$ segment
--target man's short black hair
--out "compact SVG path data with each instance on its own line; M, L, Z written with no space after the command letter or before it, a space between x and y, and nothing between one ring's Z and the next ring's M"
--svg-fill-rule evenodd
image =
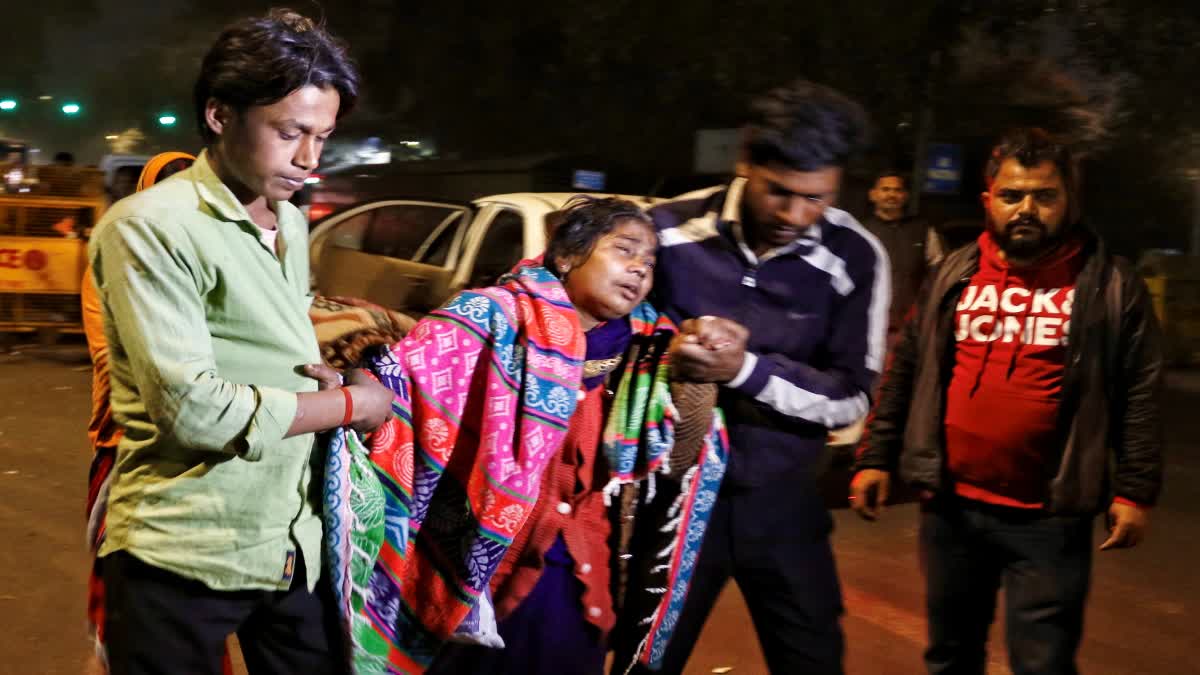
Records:
M877 173L872 183L872 187L876 187L881 179L888 178L896 178L901 181L902 187L906 191L910 190L909 174L896 169L887 169Z
M575 257L588 258L600 239L621 223L628 220L640 221L653 232L654 227L649 216L633 202L613 197L601 198L579 195L574 198L560 211L554 212L548 216L547 226L553 228L543 259L544 266L556 276L562 277L561 263Z
M1075 159L1068 145L1043 129L1036 127L1019 127L1011 130L1002 136L994 145L985 168L985 178L989 185L995 179L1004 161L1014 157L1023 167L1031 168L1045 161L1052 162L1058 169L1068 187L1072 186L1076 171Z
M264 17L246 18L228 26L221 34L203 60L200 73L194 88L194 105L200 134L206 144L214 141L216 136L205 120L205 109L210 98L231 106L240 113L252 106L273 104L304 86L331 87L340 95L339 118L352 110L358 97L359 75L344 46L321 26L291 10L273 9Z
M867 141L869 125L867 115L860 105L832 88L803 80L798 80L788 85L774 89L752 102L750 118L745 127L744 158L754 165L778 164L796 171L812 171L832 166L843 168L851 155L861 149Z

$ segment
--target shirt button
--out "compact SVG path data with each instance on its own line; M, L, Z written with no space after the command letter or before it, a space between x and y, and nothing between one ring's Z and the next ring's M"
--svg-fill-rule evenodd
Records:
M596 618L600 617L603 611L598 607L593 606L588 609L588 613L590 617Z
M592 570L592 566L588 563L583 563L580 568L580 572L584 574L588 574Z
M568 515L571 513L572 509L571 505L566 502L561 502L557 505L556 509L558 513L564 515Z

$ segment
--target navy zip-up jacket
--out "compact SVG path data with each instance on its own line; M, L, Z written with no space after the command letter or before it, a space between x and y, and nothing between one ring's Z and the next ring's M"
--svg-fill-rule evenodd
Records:
M720 404L726 413L733 448L726 484L751 486L810 472L822 452L828 429L849 425L868 413L869 397L883 365L890 296L890 273L887 256L880 243L847 212L831 208L795 242L757 257L744 242L740 221L744 178L727 185L690 193L650 209L660 240L654 292L655 302L676 321L710 315L733 319L751 332L741 373L721 388Z

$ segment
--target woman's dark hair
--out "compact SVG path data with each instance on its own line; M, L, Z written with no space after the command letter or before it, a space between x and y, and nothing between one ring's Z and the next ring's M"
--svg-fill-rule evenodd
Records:
M554 212L554 227L544 257L544 266L556 276L561 277L560 263L571 258L589 256L598 241L623 221L634 220L641 222L653 231L653 223L649 216L632 202L614 197L599 198L580 195L571 199L563 210Z
M231 106L240 114L250 107L275 103L303 86L333 87L340 95L339 118L351 111L358 97L359 76L343 45L320 25L294 11L274 8L264 17L243 19L227 27L220 35L204 59L194 89L194 105L200 134L207 145L217 138L204 119L208 99L214 99Z
M869 133L868 116L860 105L832 88L803 80L797 80L789 85L774 89L751 103L750 117L744 129L744 156L752 165L778 164L795 171L812 171L832 166L844 167L850 156L865 146Z

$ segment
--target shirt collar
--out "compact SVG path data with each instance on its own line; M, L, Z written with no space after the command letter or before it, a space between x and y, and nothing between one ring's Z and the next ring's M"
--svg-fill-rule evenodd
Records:
M218 217L226 221L254 224L246 208L216 174L213 169L206 149L199 154L193 165L193 176L197 191L202 201L209 206ZM280 220L287 209L281 208L281 202L271 202L270 207Z
M277 224L276 244L272 246L268 245L261 230L253 220L244 206L216 174L213 169L206 149L198 156L192 167L194 183L199 197L213 212L216 217L224 221L236 223L259 238L268 249L281 255L288 243L282 233L287 211L280 202L274 202L269 205L276 216Z
M241 222L253 224L248 212L231 191L214 172L206 149L198 156L192 167L194 183L199 197L214 213L220 219L233 222Z
M745 257L753 264L759 264L772 258L791 253L801 248L810 248L821 243L823 216L806 229L797 239L784 246L770 249L759 258L746 242L741 221L741 206L747 180L743 177L736 177L729 185L722 209L721 220L730 224L730 229L735 241Z

